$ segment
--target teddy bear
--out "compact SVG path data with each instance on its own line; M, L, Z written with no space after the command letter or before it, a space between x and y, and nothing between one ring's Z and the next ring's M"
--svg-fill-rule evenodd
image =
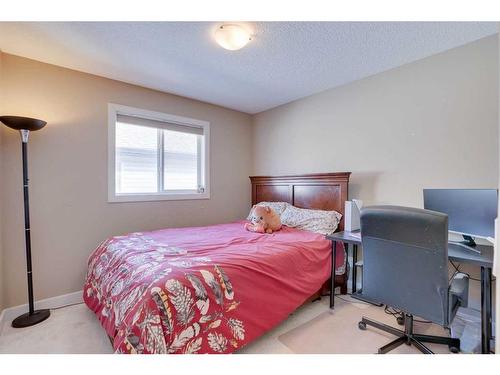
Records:
M271 207L267 206L263 206L253 205L251 213L251 222L245 224L245 229L252 232L261 233L266 233L270 234L277 230L281 229L282 224L281 223L280 217Z

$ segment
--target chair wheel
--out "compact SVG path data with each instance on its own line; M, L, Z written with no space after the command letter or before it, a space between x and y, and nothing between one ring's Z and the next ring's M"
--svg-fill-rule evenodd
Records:
M400 326L404 325L404 318L401 316L399 316L398 315L397 320L398 325L402 325Z
M363 322L363 321L359 321L361 322L358 322L358 328L361 330L366 330L366 323Z
M450 347L449 348L450 352L453 353L459 353L459 348L452 346Z

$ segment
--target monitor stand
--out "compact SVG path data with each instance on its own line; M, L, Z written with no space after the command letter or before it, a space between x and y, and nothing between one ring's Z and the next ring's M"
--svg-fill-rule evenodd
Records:
M476 247L476 243L472 237L467 235L463 235L461 236L465 239L462 241L450 241L450 243L458 245L472 252L479 254L481 254L481 250L477 248Z

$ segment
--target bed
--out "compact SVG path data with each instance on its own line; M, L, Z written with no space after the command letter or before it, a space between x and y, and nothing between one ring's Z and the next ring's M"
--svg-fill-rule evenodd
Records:
M243 230L245 220L232 223L192 228L172 228L149 232L139 232L107 239L90 255L83 297L86 304L97 316L108 335L117 353L231 353L246 345L284 320L300 305L319 296L330 278L331 268L331 243L319 234L287 227L268 236ZM350 172L292 176L252 176L252 204L264 201L284 201L302 208L333 210L343 214ZM338 253L342 259L337 259L336 284L345 290L346 274L344 251ZM338 230L343 230L343 219L339 223Z

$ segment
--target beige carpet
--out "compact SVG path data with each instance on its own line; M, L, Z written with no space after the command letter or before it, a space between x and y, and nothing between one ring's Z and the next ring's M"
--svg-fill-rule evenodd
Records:
M52 310L49 319L35 326L17 329L10 326L10 322L4 322L3 327L0 326L0 353L16 353L35 354L40 353L71 354L75 353L82 354L113 353L112 347L104 330L93 313L84 304Z
M395 319L384 313L382 308L375 307L343 296L343 300L336 297L336 309L330 312L328 298L303 306L282 323L258 339L238 351L238 353L282 354L305 353L375 353L378 348L393 339L387 334L370 329L363 331L359 330L357 324L362 315L396 325ZM15 329L10 326L10 322L5 322L0 328L0 353L112 353L113 351L105 333L95 316L85 305L82 304L53 310L49 319L35 326L22 329ZM438 325L418 325L415 331L438 334L442 334L443 330ZM404 345L393 353L419 353L415 348ZM431 348L437 352L447 352L447 347L436 345Z
M401 329L402 327L397 325L395 318L385 313L382 308L369 308L361 309L358 304L358 312L343 305L337 309L324 312L310 321L278 337L279 341L296 353L313 354L317 353L328 354L340 353L349 354L376 353L378 348L388 343L397 337L368 326L365 331L358 330L358 322L363 314L367 317L395 327ZM447 336L447 331L441 327L433 324L415 322L415 332L432 335ZM393 353L419 353L414 347L403 345L393 351ZM436 353L449 353L448 347L443 345L428 344L429 348Z

